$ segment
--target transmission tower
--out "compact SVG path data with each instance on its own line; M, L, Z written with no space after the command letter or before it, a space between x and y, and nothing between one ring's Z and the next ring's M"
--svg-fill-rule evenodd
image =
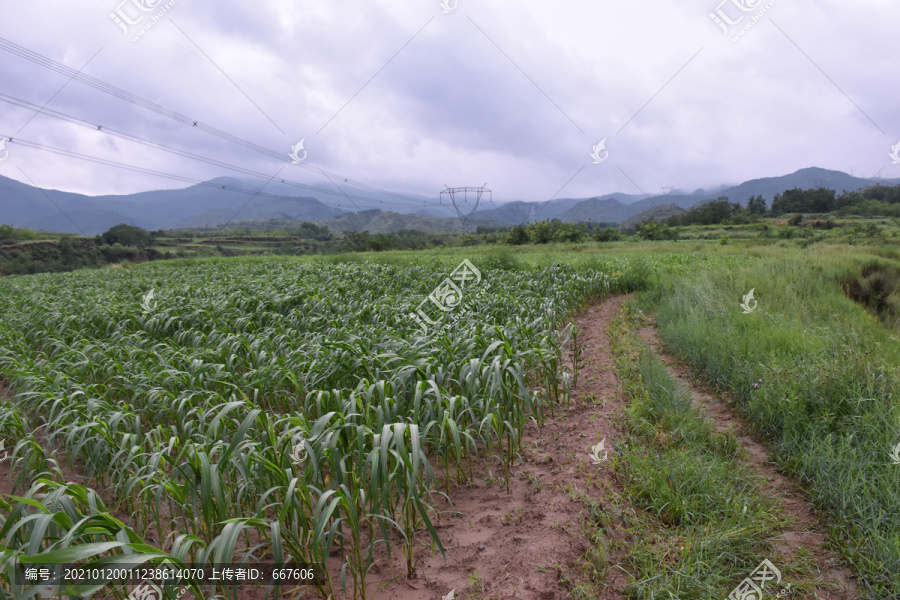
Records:
M444 194L447 194L459 218L463 232L469 231L471 220L479 205L483 193L488 193L491 202L492 200L492 191L486 188L487 182L482 187L457 187L451 188L445 185L445 189L440 194L440 202L443 203ZM468 193L472 193L474 197L473 204L470 204ZM465 214L464 212L469 206L473 207ZM457 195L462 195L462 199L458 201Z

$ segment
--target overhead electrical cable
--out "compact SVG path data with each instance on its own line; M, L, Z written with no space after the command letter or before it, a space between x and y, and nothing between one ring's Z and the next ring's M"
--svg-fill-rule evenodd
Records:
M262 193L225 184L220 184L209 181L204 181L182 176L101 158L95 157L18 138L14 138L14 143L30 148L79 159L94 163L123 169L140 173L212 188L265 197L296 202L303 202L307 199L297 197L266 193ZM344 194L334 193L338 195Z
M139 137L129 133L104 126L98 125L90 121L52 109L42 108L31 102L0 92L0 101L15 106L29 110L36 110L41 108L42 114L122 139L140 144L166 152L247 175L267 180L271 179L270 175L214 159L201 155ZM354 198L361 201L370 203L378 201L369 197L348 194L342 191L335 191L317 187L286 179L277 178L279 182L284 184L318 193L339 197ZM407 204L417 204L420 200L407 200ZM15 143L19 138L12 137ZM399 205L399 203L393 203L389 206ZM334 173L329 175L337 177Z
M137 106L219 138L281 161L289 161L287 153L278 152L222 130L205 124L198 120L141 97L122 89L80 72L41 54L37 53L4 38L0 37L0 49L20 58L43 67ZM418 204L421 200L354 181L354 186L363 187L387 195L406 200L411 204ZM333 179L342 179L348 183L352 183L348 177L335 173L328 173ZM297 166L313 171L318 169L300 162ZM269 175L254 175L267 178ZM339 194L319 190L323 193Z

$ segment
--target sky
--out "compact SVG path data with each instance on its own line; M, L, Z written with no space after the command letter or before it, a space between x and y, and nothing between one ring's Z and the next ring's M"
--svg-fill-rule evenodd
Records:
M787 174L812 165L864 177L900 177L900 160L889 156L900 140L900 4L895 0L643 0L332 0L316 2L305 0L0 0L0 138L0 175L45 188L97 195L188 187L190 182L255 173L259 187L276 178L327 188L353 185L396 192L398 205L409 203L408 194L437 199L444 186L488 186L494 202L595 196L615 192L656 195L672 189L686 191Z

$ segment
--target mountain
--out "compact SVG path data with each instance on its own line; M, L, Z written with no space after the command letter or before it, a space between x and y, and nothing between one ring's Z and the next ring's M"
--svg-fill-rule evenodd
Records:
M461 232L461 225L458 217L438 217L416 214L401 214L389 211L381 211L376 209L363 211L356 213L347 213L335 219L319 222L336 233L341 233L345 231L362 231L367 230L370 234L387 233L393 233L404 229L409 230L416 230L430 233L445 232ZM507 225L503 222L481 219L473 219L471 223L472 229L478 226L493 227L502 227Z
M233 219L242 220L266 219L276 217L317 221L335 218L347 211L327 206L311 197L271 197L267 195L254 195L259 188L247 187L245 182L232 178L220 178L183 189L161 190L124 195L90 196L54 190L44 190L0 176L0 223L41 230L92 235L100 233L121 222L142 227L149 230L221 224Z
M539 220L557 218L560 214L581 201L581 199L564 198L549 201L533 202L516 201L505 203L490 209L480 210L475 213L478 218L498 221L510 225L518 225L529 221L533 218Z
M853 191L872 185L900 185L900 179L873 180L854 177L845 173L818 168L806 168L784 176L751 180L738 185L718 188L715 192L698 190L691 194L680 194L660 195L626 203L619 193L583 200L557 216L560 220L578 222L622 222L640 213L665 205L672 204L683 209L724 196L728 197L729 201L745 205L751 196L761 195L769 206L775 195L794 188L811 189L822 187L833 189L839 194L845 191ZM605 199L616 200L611 202Z
M685 210L673 203L669 203L654 207L631 216L620 223L620 229L631 229L636 228L638 224L651 220L663 220L675 215L685 212Z
M635 212L629 204L624 203L617 198L608 196L588 199L578 203L559 215L558 218L563 221L574 222L619 222L631 215Z
M877 180L860 178L838 171L830 170L814 167L799 170L789 175L751 180L720 191L716 196L728 196L729 201L744 205L751 196L760 195L767 200L769 206L774 196L792 188L809 189L815 189L821 187L835 190L839 196L844 191L855 191L871 185L896 185L900 183L900 179Z
M0 223L46 231L92 234L100 233L119 223L135 225L149 230L219 225L234 221L301 220L316 222L344 219L336 228L353 229L357 222L372 229L421 228L425 231L458 231L458 222L453 206L425 196L359 188L348 182L319 187L273 181L269 183L225 177L181 189L159 190L127 195L90 196L55 190L45 190L0 176ZM554 219L575 222L621 222L642 212L668 203L686 209L698 203L726 196L733 202L745 204L751 196L760 195L770 204L775 194L794 188L809 189L823 186L839 192L854 191L872 184L898 185L900 180L873 180L854 177L845 173L812 167L788 175L751 180L737 185L651 197L614 193L588 198L565 198L539 202L484 203L474 216L480 225L515 225L533 220ZM393 212L382 211L379 217L356 219L344 215L391 207ZM406 215L404 219L386 215Z

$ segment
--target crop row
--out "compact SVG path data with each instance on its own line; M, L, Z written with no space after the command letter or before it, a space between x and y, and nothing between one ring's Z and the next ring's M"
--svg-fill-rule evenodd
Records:
M499 457L507 470L518 449L526 421L541 421L566 392L567 378L560 359L569 333L556 330L570 311L596 297L634 284L628 263L611 275L592 269L557 266L524 271L482 270L489 293L467 293L440 330L424 334L408 315L447 273L439 266L351 264L332 266L274 262L248 262L175 269L157 265L126 271L100 271L16 279L0 299L0 371L15 389L15 400L0 411L0 436L11 442L10 459L28 500L10 500L0 532L6 581L17 596L24 590L11 579L14 557L33 556L45 562L92 559L124 552L193 563L226 562L246 556L324 565L336 543L344 547L341 583L354 597L366 597L365 576L375 560L375 545L399 539L409 572L413 570L414 535L427 529L435 549L443 549L434 526L434 495L453 480L466 481L470 457L483 450ZM60 482L72 470L98 482L111 511L90 488ZM319 593L333 595L331 580L321 583ZM118 510L128 514L127 524L110 516ZM442 479L437 480L431 463L437 461Z

